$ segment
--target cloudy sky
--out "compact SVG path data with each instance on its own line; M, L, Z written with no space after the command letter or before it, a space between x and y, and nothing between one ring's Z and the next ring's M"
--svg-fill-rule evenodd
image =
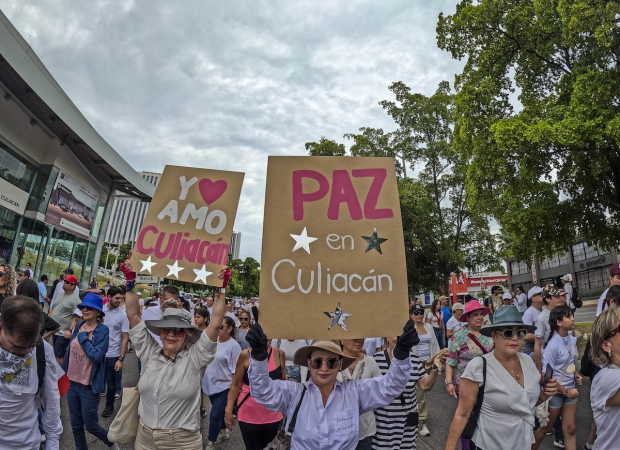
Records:
M31 46L64 90L97 130L137 171L161 172L166 164L246 172L235 229L242 232L241 256L260 259L265 179L268 155L306 155L304 143L325 137L348 143L342 136L366 125L391 130L395 127L377 102L392 98L387 88L393 81L404 81L413 91L431 95L442 79L452 83L462 64L436 48L435 31L438 13L452 14L457 0L425 2L419 0L357 1L250 1L62 0L0 0L1 8Z

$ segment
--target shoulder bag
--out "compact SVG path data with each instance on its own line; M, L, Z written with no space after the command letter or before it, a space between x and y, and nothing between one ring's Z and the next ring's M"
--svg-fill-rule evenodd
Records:
M405 426L408 427L418 426L419 414L417 410L407 410L407 405L402 392L399 397L403 409L406 413L406 419ZM391 365L391 361L389 357L388 350L384 350L384 354L388 368L388 370Z
M132 388L123 388L122 402L119 410L109 428L108 435L108 440L117 443L134 443L136 438L139 424L139 418L138 409L140 397L137 386Z
M273 450L289 450L291 446L291 434L293 433L297 418L298 413L307 389L304 384L301 397L292 416L287 429L282 428L271 443L269 447Z
M466 439L471 439L477 427L485 390L486 379L487 363L486 358L482 357L483 361L483 382L479 389L477 397L476 402L470 417L462 434L462 437Z

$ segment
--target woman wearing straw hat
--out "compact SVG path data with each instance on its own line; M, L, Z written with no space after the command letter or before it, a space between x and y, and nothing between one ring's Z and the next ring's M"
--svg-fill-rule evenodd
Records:
M358 443L360 414L387 405L402 392L407 383L411 371L410 350L419 340L412 320L409 320L393 351L394 358L388 373L380 377L356 380L344 383L337 381L338 372L350 366L356 359L343 354L339 342L328 340L316 340L310 345L297 350L294 360L297 365L309 367L311 378L305 385L289 381L276 381L269 378L267 360L267 338L258 324L253 325L246 338L252 348L249 375L251 391L255 400L269 410L287 414L286 431L291 437L291 449L337 448L343 450L354 450Z
M142 321L138 296L134 293L128 292L126 298L126 310L130 325L129 333L137 355L142 362L142 372L138 385L140 397L138 412L140 419L134 449L143 450L156 448L192 450L202 450L202 437L200 433L200 387L202 374L206 366L213 360L217 347L217 340L225 313L224 288L214 303L211 321L204 332L191 324L191 317L187 311L173 308L165 309L161 320L150 320ZM226 287L230 278L230 269L226 266L218 276L224 279L223 287ZM162 348L156 341L148 331L161 337Z
M459 396L460 383L460 379L467 366L472 360L489 352L492 348L492 339L482 334L481 331L485 316L490 313L490 308L481 306L478 300L473 299L468 302L462 315L460 316L459 321L467 324L467 326L456 332L450 340L448 345L449 353L446 365L446 374L445 381L446 389L450 396L455 397ZM461 438L461 445L463 450L469 450L469 439Z
M542 403L557 393L557 384L555 379L551 379L546 386L540 387L540 374L530 357L520 352L524 337L536 328L523 323L520 312L515 306L503 306L496 311L493 325L479 331L483 336L492 337L495 344L493 352L487 354L470 362L461 377L460 396L458 407L452 422L445 450L455 450L460 436L463 432L472 413L480 389L484 389L477 426L472 436L470 448L486 450L506 448L507 443L511 449L521 450L529 449L535 441L533 429L535 425L534 410L537 405Z

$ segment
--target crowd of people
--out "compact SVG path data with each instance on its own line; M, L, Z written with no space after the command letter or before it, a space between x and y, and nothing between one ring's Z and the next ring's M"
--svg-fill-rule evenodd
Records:
M620 264L610 269L610 288L604 293L579 373L574 299L569 279L563 279L563 288L553 285L506 293L496 286L486 300L467 298L463 304L441 297L426 308L419 299L411 299L402 335L379 338L305 341L271 340L260 327L258 298L244 300L226 299L224 291L214 297L183 295L172 285L144 300L125 285L93 288L80 300L77 279L69 268L51 291L45 274L35 283L31 268L19 269L0 263L0 449L58 449L61 435L60 398L66 396L75 449L88 449L87 432L112 450L119 447L112 434L99 423L99 403L106 397L102 417L116 416L124 408L122 372L127 354L135 350L140 376L137 386L137 419L132 442L135 449L210 449L227 440L237 422L246 449L284 448L301 449L416 449L419 437L432 434L427 420L434 403L426 395L445 371L445 393L455 399L456 411L447 435L446 449L518 449L536 449L550 432L556 447L576 450L576 419L583 376L591 378L591 406L594 418L586 449L615 449L620 436L620 313ZM199 428L208 415L208 434L204 440ZM226 286L231 271L224 267L220 275Z

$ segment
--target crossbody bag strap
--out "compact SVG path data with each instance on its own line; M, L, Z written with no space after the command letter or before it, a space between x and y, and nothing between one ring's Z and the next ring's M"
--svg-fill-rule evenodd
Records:
M481 344L473 333L469 333L468 336L480 349L483 353L483 354L487 354L488 352L482 344Z
M482 357L483 361L483 382L478 391L476 403L474 407L474 414L478 417L480 413L481 408L483 401L485 389L486 382L487 368L487 362L486 358Z
M43 342L43 340L37 344L36 349L37 373L38 381L38 385L37 392L41 392L44 382L46 366L46 362L45 349Z
M307 389L305 385L304 384L301 396L301 397L292 416L287 431L290 434L292 434L295 426L298 414L299 411L304 397Z

